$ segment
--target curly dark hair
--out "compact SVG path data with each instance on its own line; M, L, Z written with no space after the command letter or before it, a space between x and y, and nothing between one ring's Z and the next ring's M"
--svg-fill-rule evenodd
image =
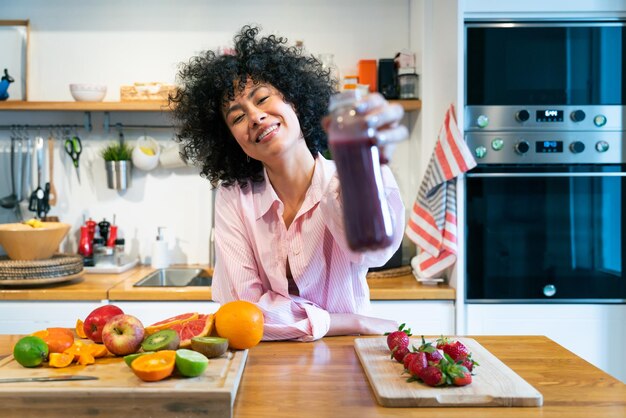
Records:
M214 186L219 182L227 186L237 183L244 188L249 181L258 182L263 181L262 162L252 159L248 160L247 156L233 137L223 117L223 106L244 89L247 78L256 83L268 83L282 93L285 101L294 106L306 144L315 158L319 152L327 149L327 138L320 122L326 112L330 96L335 92L336 81L319 60L312 56L306 56L296 47L287 45L287 39L271 35L257 39L258 27L244 26L234 38L235 43L234 54L217 54L213 51L207 51L190 59L188 63L182 63L177 77L178 91L168 98L173 114L180 127L175 139L183 144L182 157L201 167L201 175L209 179Z

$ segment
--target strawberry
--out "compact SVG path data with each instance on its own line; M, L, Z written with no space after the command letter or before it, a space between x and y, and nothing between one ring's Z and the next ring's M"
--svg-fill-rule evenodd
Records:
M403 363L405 357L409 354L409 350L408 347L397 347L393 350L392 351L391 358L393 358L400 363Z
M443 335L438 339L436 341L436 347L437 349L441 349L446 345L450 343L451 341L448 337L444 337Z
M447 354L456 362L467 358L470 354L469 350L460 341L454 341L447 344L442 347L442 351Z
M408 371L414 379L420 379L420 375L423 370L428 367L426 356L425 352L418 352L412 357L412 361L409 364L407 368Z
M386 333L387 337L387 344L389 348L392 352L397 348L408 348L409 342L409 338L412 334L410 329L404 329L405 324L404 323L399 326L397 331Z
M466 367L460 364L460 362L455 362L450 355L444 353L444 358L439 365L444 377L447 384L451 385L460 386L464 386L470 384L472 380L472 376Z
M462 360L461 365L467 368L469 372L472 372L474 367L480 365L479 363L474 360L470 353L466 358Z
M433 365L438 363L442 360L442 356L432 344L426 342L422 335L422 345L416 350L425 353L428 363Z
M446 383L446 379L441 369L436 366L432 365L428 366L422 370L419 376L427 385L432 386L440 386Z
M471 374L468 370L467 372L463 372L463 376L461 377L457 376L452 378L452 384L456 386L464 386L470 384L472 381L472 376Z
M415 358L419 353L415 352L409 352L409 353L405 355L403 359L403 363L405 370L408 370L409 369L409 365Z

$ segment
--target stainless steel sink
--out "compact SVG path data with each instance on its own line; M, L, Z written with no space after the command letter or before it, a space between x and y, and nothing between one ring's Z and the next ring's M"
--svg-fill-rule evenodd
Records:
M204 269L196 268L163 268L152 272L134 284L134 287L175 287L198 286L211 286L212 278Z

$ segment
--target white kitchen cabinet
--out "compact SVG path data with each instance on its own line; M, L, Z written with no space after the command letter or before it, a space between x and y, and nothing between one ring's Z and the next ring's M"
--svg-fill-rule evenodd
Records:
M4 301L0 302L0 334L28 334L49 327L66 327L74 329L76 324L76 319L84 319L91 311L99 306L109 303L105 300L103 301Z
M407 327L411 328L413 335L428 335L432 336L447 335L454 335L454 328L455 310L453 301L441 300L392 300L384 301L376 300L372 302L372 309L371 316L394 320L400 324L405 323Z
M599 368L621 380L626 383L626 358L623 354L623 348L626 344L626 305L560 304L556 305L534 304L466 304L466 334L471 335L545 335Z

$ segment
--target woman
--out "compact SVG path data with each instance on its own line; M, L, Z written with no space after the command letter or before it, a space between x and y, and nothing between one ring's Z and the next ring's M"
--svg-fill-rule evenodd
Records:
M396 322L364 316L369 306L369 291L365 276L369 267L383 265L400 245L404 223L404 210L396 183L388 167L383 168L384 185L393 217L396 234L392 247L374 252L356 253L349 250L344 236L340 188L334 164L319 153L326 148L326 136L321 123L334 88L330 75L315 58L302 56L298 49L286 46L286 39L270 36L257 39L258 29L245 26L235 38L234 54L218 55L211 51L192 59L179 73L179 91L172 100L174 115L182 125L176 137L184 143L183 156L200 166L202 175L219 187L215 204L215 235L216 259L212 291L215 300L222 303L234 300L246 300L256 303L263 311L265 319L264 340L294 339L308 342L329 335L363 334L381 334L396 328ZM359 110L366 114L371 126L378 129L380 142L392 142L406 137L406 128L398 125L403 113L401 106L390 105L379 95L372 95L361 103Z

